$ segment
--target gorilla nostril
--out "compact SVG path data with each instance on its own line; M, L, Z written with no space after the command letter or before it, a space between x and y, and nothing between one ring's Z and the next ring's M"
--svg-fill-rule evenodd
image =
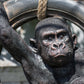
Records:
M53 44L53 47L57 48L58 46L59 45Z
M63 46L62 42L60 45L59 43L59 47L62 47Z
M65 48L65 43L61 43L60 45L59 43L59 47L63 49Z

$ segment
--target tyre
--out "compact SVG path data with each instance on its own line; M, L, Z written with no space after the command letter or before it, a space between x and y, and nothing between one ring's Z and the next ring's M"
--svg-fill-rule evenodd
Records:
M16 29L19 25L20 26L26 22L31 20L37 18L37 14L38 0L24 0L26 1L22 0L9 0L3 3L3 4L9 19L9 21L12 27ZM84 6L80 4L76 3L78 2L67 0L48 0L47 15L47 17L51 17L57 14L58 14L63 17L69 20L78 26L84 31Z

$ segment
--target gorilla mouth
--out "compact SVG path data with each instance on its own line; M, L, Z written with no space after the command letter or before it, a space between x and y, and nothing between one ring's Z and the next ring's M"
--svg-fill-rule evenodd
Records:
M57 57L64 57L66 55L64 54L59 54L52 56L56 58Z
M66 56L66 54L61 52L59 53L55 51L54 51L50 53L50 57L51 56L56 58L57 57L62 57Z

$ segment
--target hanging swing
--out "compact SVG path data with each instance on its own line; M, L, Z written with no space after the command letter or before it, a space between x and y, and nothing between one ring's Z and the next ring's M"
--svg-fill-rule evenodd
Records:
M3 3L3 4L9 19L9 21L12 27L16 29L16 28L20 26L26 22L31 21L31 20L36 18L40 16L37 14L38 8L40 5L38 7L38 2L43 1L43 0L24 0L26 1L22 0L10 0ZM47 1L48 2L42 2L46 4L45 5L47 4L47 8L46 6L45 10L47 9L46 13L46 17L52 17L57 14L65 18L78 26L84 31L84 6L80 4L79 5L76 1L66 0L44 0Z

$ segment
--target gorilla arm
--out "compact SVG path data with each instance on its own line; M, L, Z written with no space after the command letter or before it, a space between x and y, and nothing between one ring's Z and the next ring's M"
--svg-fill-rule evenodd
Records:
M84 77L79 77L75 79L69 84L84 84Z
M84 48L80 49L80 48L76 51L75 55L75 59L76 67L76 71L80 76L84 76Z
M12 28L9 24L7 17L4 10L2 6L0 6L0 44L4 46L4 48L6 48L9 52L17 61L21 62L21 59L24 58L27 60L27 57L29 53L33 53L30 51L30 49L26 43L24 41L18 34L13 28L12 30Z
M12 28L9 24L8 20L7 19L4 15L4 14L1 10L0 8L0 42L3 46L3 47L7 49L10 54L19 62L20 62L23 68L25 74L30 84L57 84L56 81L53 76L48 70L49 69L43 69L39 66L42 66L41 62L39 65L39 63L35 58L35 54L30 47L30 46L27 45L24 41L18 34L13 28L12 30Z

